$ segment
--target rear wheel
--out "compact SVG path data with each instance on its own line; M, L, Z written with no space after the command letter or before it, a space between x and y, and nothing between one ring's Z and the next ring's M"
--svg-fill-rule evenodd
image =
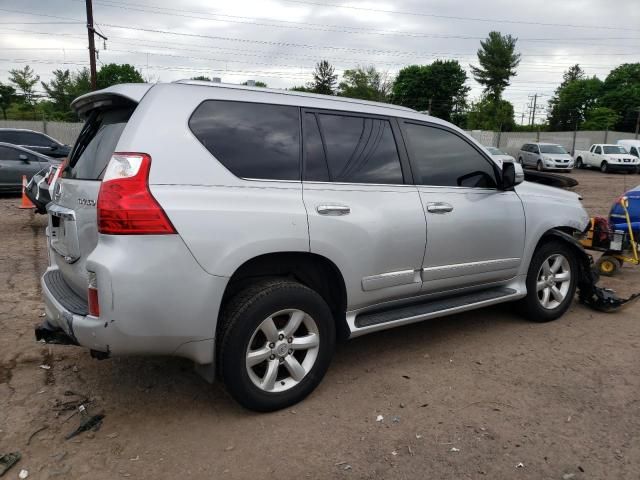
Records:
M545 322L555 320L564 314L569 307L575 294L579 269L575 253L571 247L562 241L550 241L540 246L534 254L530 264L526 280L527 296L521 300L519 306L522 313L530 320L537 322Z
M600 169L602 173L608 173L609 171L609 167L607 162L605 161L604 160L601 164Z
M243 406L256 411L271 411L285 408L300 401L313 391L320 382L327 370L335 347L335 327L330 309L320 295L302 284L288 280L270 280L260 282L237 294L229 303L223 312L221 339L218 346L218 359L221 376L231 396Z

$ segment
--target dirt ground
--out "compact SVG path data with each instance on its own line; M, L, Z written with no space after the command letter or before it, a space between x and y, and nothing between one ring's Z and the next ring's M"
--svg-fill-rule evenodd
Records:
M149 479L341 478L366 479L640 479L640 306L612 315L598 314L576 303L562 319L548 324L527 323L505 306L440 319L359 338L340 346L325 380L309 398L294 408L270 414L258 414L243 410L227 396L220 384L210 386L200 379L186 360L167 358L119 358L103 361L92 360L82 348L36 344L32 330L43 314L39 278L47 264L44 230L45 218L17 208L18 198L0 198L0 453L20 451L23 459L4 478L15 479L22 468L34 479L110 479L127 477ZM574 173L590 214L606 214L615 197L640 181L640 176L610 175L583 171ZM69 419L63 403L79 398L65 395L68 390L92 398L91 413L105 413L102 429L65 441L64 436L78 426L78 416ZM625 266L618 277L602 281L625 296L640 289L640 268Z

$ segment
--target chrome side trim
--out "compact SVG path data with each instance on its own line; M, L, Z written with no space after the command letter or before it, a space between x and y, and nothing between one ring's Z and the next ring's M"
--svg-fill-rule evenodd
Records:
M361 282L363 291L369 291L415 283L421 283L420 271L414 270L403 270L364 277Z
M457 264L428 267L423 268L421 277L423 282L470 274L475 274L508 269L517 268L520 264L521 258L506 258Z

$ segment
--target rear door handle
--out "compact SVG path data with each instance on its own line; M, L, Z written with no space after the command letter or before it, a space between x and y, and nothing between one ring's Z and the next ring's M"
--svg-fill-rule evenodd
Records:
M350 212L350 207L345 205L319 205L315 208L320 215L335 216L339 216L348 215Z
M427 203L427 211L431 213L437 213L439 214L451 212L453 210L453 206L447 203L443 202L433 202L431 203Z

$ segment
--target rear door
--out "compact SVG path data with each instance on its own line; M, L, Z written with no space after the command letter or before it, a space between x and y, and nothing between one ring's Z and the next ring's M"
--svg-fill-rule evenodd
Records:
M497 188L499 171L493 162L460 133L442 126L404 120L402 128L415 181L418 187L426 218L427 232L427 244L422 268L423 292L428 293L446 291L505 281L515 276L521 264L525 237L525 220L523 206L515 191L502 191Z
M408 297L419 293L421 282L419 272L424 253L426 233L424 215L417 190L411 183L409 170L404 151L399 149L400 134L395 120L384 117L338 112L305 110L303 114L304 170L303 197L309 220L310 251L331 259L342 271L347 289L349 309L353 309L394 298Z
M96 210L96 204L102 177L122 133L135 107L133 102L115 99L108 107L98 107L90 113L70 156L69 163L56 182L53 193L52 204L48 205L49 219L50 245L55 262L60 269L67 284L79 294L85 295L87 283L86 259L96 246L98 237Z
M8 146L0 146L0 187L4 190L20 190L22 183L22 177L25 176L27 181L42 168L36 156L22 150Z

